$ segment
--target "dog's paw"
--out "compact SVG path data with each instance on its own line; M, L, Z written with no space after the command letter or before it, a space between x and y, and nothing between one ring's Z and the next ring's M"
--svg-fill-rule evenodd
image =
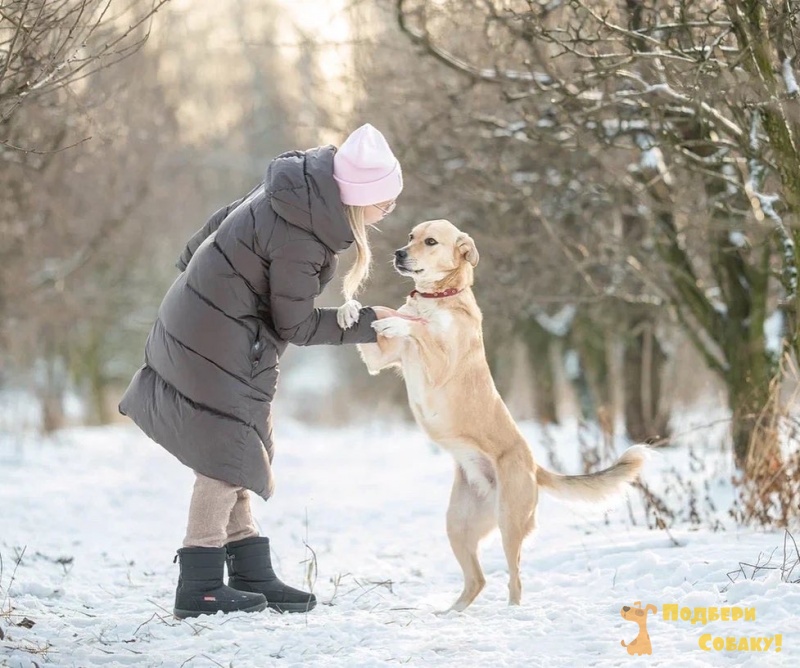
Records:
M411 321L401 317L389 317L373 322L372 327L378 334L390 338L408 337L411 332Z
M340 328L344 329L348 329L359 321L360 313L362 306L357 300L349 300L337 309L337 321Z

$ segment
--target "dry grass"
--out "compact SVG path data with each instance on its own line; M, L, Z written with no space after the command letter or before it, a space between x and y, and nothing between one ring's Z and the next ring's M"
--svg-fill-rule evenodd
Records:
M640 479L631 485L639 492L639 500L647 528L665 531L673 543L678 543L669 531L676 525L707 528L717 532L724 528L718 517L718 510L711 496L711 484L717 477L710 467L707 459L699 454L693 446L677 446L685 449L688 460L690 476L674 466L660 473L660 491ZM580 429L578 435L579 450L582 462L583 473L592 473L612 465L620 455L615 449L613 427L610 420L601 420L599 437L585 426ZM628 504L630 521L634 526L640 523L641 513L635 512L633 502L629 497ZM665 447L669 442L662 440L650 447ZM694 429L699 431L706 428L705 424ZM703 481L698 484L697 479L703 477Z
M738 524L766 529L783 529L790 527L800 519L800 417L792 413L791 408L800 404L800 374L791 361L787 361L771 385L769 402L759 414L744 467L730 479L718 471L719 457L709 457L709 445L702 441L695 446L678 444L686 437L719 424L716 420L651 444L655 448L675 448L685 452L688 466L674 467L661 471L657 485L640 480L632 484L637 491L648 528L667 531L674 526L704 527L714 531L724 530L724 512ZM614 444L613 422L602 415L598 423L599 433L588 425L581 425L578 434L578 446L584 473L591 473L611 465L618 456ZM734 486L734 501L729 509L719 507L712 494L715 485L730 484ZM550 466L559 472L565 470L558 458L555 442L545 434L545 445ZM633 503L629 500L630 521L635 525L641 521ZM723 451L723 456L734 458L729 445Z
M794 537L789 531L785 529L782 552L777 561L775 558L777 547L767 556L763 553L759 553L755 564L740 561L737 569L730 571L727 575L732 584L744 580L756 580L760 577L775 571L780 572L780 580L785 583L800 584L800 549Z
M34 620L16 612L10 595L10 591L16 577L17 571L27 548L23 548L15 555L12 569L6 584L5 579L5 563L0 553L0 596L0 623L0 647L13 651L21 651L40 658L44 661L48 661L48 655L53 646L48 642L33 642L25 638L18 638L15 629L30 629L37 624ZM40 664L36 660L31 660L32 665L38 668Z
M798 375L797 368L788 357L771 387L769 401L758 417L757 427L752 437L743 472L733 481L740 493L731 514L738 523L766 528L787 528L800 518L800 420L788 409L799 404L800 388L797 383ZM782 384L778 378L793 378L795 388L786 400L781 395Z

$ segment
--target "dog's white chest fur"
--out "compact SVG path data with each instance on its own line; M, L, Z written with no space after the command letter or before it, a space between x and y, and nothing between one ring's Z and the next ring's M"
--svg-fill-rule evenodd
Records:
M438 334L443 334L447 335L453 324L453 318L450 312L444 309L439 307L438 300L434 299L418 299L404 305L399 309L400 313L422 317L428 322L427 327Z
M403 372L411 408L419 424L433 436L440 421L448 419L446 393L430 387L425 376L424 365L416 359L409 359L419 354L414 344L408 344L403 353ZM463 472L468 482L482 495L490 494L494 490L495 478L494 468L490 460L474 447L459 441L448 441L438 440L439 445L451 454ZM454 319L449 311L439 308L437 300L417 299L414 303L403 306L400 312L423 317L427 322L427 327L437 334L445 337L456 336L457 332L453 331Z
M402 355L403 360L402 368L411 409L419 423L426 428L435 427L447 406L444 395L430 387L425 373L424 365L418 359L419 353L415 344L409 341L404 348ZM451 331L454 319L448 311L438 308L434 300L417 300L411 304L407 304L400 308L399 312L422 317L427 321L426 327L437 334L447 337L456 333Z

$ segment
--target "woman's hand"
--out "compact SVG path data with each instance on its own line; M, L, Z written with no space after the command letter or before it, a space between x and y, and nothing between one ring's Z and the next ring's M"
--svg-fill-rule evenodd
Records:
M401 318L407 320L419 322L427 322L422 318L420 317L402 313L399 311L388 307L380 306L372 306L373 309L376 314L377 320L393 317Z
M338 324L341 329L348 329L359 321L360 313L362 306L357 300L350 300L337 309L337 320Z
M337 321L341 329L348 329L358 322L362 306L357 300L350 300L337 309ZM422 318L402 313L392 308L380 306L372 307L376 314L376 318L379 320L391 317L396 317L411 321L426 322Z

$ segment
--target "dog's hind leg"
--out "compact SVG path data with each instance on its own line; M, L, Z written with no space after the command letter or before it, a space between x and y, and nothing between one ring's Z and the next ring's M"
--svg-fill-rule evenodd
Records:
M480 540L496 527L496 491L481 492L469 482L463 468L457 463L447 516L447 531L452 549L463 571L464 583L463 592L449 610L462 611L470 605L485 586L485 578L478 559L478 548Z
M497 520L501 534L509 571L509 605L519 605L521 601L521 589L520 566L522 544L526 535L535 528L535 514L538 497L538 490L534 476L524 460L513 455L500 456L496 463L498 490Z

